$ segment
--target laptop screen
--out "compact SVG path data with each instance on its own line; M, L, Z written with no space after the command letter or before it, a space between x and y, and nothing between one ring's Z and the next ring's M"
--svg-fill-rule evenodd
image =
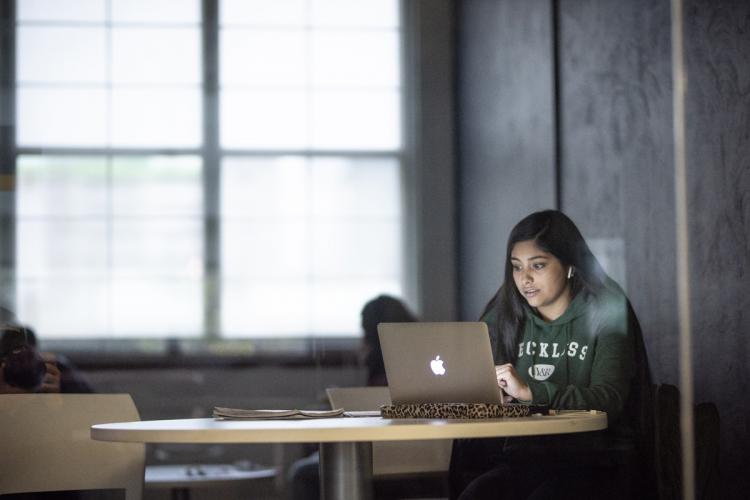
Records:
M502 403L501 393L497 383L487 327L484 322L441 322L435 323L424 322L420 323L382 323L377 326L392 400L394 404L409 403Z

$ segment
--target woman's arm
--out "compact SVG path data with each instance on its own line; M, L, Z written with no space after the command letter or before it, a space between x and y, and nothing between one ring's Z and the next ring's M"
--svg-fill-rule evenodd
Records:
M630 384L635 371L633 340L623 329L611 329L597 336L588 386L563 385L545 381L529 381L529 386L533 403L561 409L594 409L607 412L611 419L615 419L620 415L629 394Z

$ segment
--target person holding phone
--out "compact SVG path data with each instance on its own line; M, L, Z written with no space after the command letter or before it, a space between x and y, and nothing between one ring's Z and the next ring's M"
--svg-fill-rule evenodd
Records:
M548 210L528 215L514 227L508 238L503 283L487 305L481 319L488 324L494 353L498 384L508 396L517 402L563 410L600 410L608 413L608 430L594 433L486 440L459 440L454 443L451 465L451 496L462 500L475 499L609 498L629 495L624 488L614 491L613 485L621 485L620 479L637 475L638 451L643 444L648 412L649 371L638 320L623 290L606 274L572 220L560 211Z
M32 328L13 322L0 323L0 394L6 393L90 393L94 392L90 384L75 368L65 356L48 352L43 352L38 349L36 336Z

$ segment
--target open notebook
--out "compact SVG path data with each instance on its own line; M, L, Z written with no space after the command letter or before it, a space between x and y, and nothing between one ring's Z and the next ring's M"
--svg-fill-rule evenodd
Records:
M344 409L320 410L300 410L296 409L290 410L276 410L262 409L258 410L250 409L240 409L220 407L215 407L213 411L213 416L218 419L225 419L229 420L236 419L294 419L325 418L338 417L343 415Z

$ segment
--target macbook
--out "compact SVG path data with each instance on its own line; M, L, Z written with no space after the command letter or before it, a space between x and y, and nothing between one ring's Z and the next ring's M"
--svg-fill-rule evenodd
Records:
M487 326L484 322L413 322L409 323L379 323L378 329L384 362L390 390L391 399L394 404L413 403L502 403L501 393L497 383Z

